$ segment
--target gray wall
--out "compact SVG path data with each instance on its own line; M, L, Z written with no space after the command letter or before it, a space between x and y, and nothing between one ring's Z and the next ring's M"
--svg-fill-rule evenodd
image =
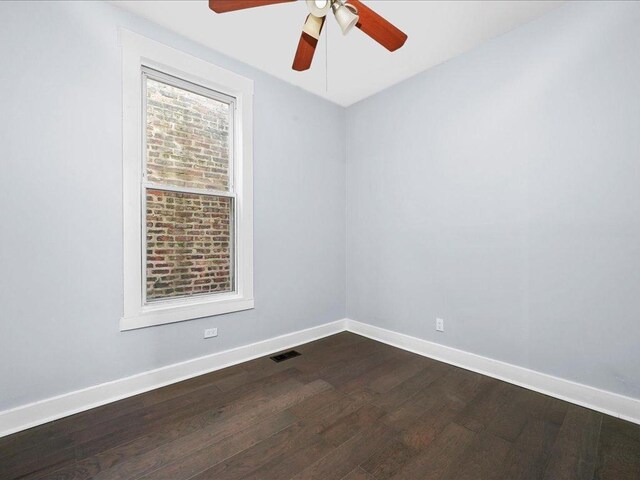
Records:
M567 4L558 10L354 106L347 110L347 314L351 318L632 397L640 397L640 86L640 3L587 2ZM434 332L435 317L445 318L445 333Z
M0 228L0 410L345 317L345 179L344 110L262 73L224 57L111 6L94 2L52 2L0 3L0 73L1 111ZM255 80L254 126L255 142L255 310L123 333L117 327L123 309L121 135L121 66L116 34L120 25L251 78ZM218 326L218 339L202 340L204 327ZM315 143L317 137L331 138L331 142Z
M640 293L640 3L574 3L348 109L344 110L110 6L97 3L0 3L1 183L0 301L0 410L267 338L349 316L359 320L623 394L640 397ZM117 329L122 310L121 67L116 37L120 25L255 79L255 310L123 333ZM218 326L218 339L202 340L204 327ZM446 319L445 334L433 330L436 315ZM332 140L307 149L318 134Z

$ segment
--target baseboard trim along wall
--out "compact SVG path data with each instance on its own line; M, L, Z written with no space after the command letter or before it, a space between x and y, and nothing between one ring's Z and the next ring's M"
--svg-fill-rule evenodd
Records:
M0 412L0 437L4 436L58 419L96 407L142 393L174 383L241 363L256 358L267 355L344 331L346 322L344 319L329 323L201 357L174 364L153 370L53 397L8 410Z
M486 357L467 352L358 321L347 319L346 329L356 334L408 351L485 375L572 403L632 422L640 424L640 400L585 385Z
M4 436L96 407L200 375L211 372L345 331L349 331L392 346L489 376L629 421L640 424L640 400L591 387L492 359L350 319L343 319L318 326L190 360L79 390L0 412L0 437Z

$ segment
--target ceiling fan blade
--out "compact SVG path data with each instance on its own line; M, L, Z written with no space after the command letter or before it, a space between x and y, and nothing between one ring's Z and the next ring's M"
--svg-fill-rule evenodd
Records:
M402 47L407 39L407 35L368 7L358 0L348 0L347 3L352 5L357 8L359 19L356 25L359 29L386 48L390 51L394 51Z
M239 10L274 4L285 3L297 0L209 0L209 5L210 9L217 13L224 13Z
M292 66L293 70L302 71L309 69L311 65L319 37L322 31L325 19L325 17L314 17L313 15L309 15L306 21L302 32Z

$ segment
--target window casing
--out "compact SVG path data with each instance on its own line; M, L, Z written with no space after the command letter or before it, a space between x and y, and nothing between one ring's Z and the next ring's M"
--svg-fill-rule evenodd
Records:
M253 308L252 227L252 103L253 85L251 81L196 58L123 29L120 34L123 51L123 186L124 208L124 314L119 325L125 330L169 323ZM186 132L210 132L210 139L188 137ZM196 125L207 125L199 130Z

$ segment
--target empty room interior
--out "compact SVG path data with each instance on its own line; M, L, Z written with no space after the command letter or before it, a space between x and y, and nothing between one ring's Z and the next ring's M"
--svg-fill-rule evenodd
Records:
M37 1L0 1L1 180L0 295L0 480L640 480L640 1L470 0L117 0Z

